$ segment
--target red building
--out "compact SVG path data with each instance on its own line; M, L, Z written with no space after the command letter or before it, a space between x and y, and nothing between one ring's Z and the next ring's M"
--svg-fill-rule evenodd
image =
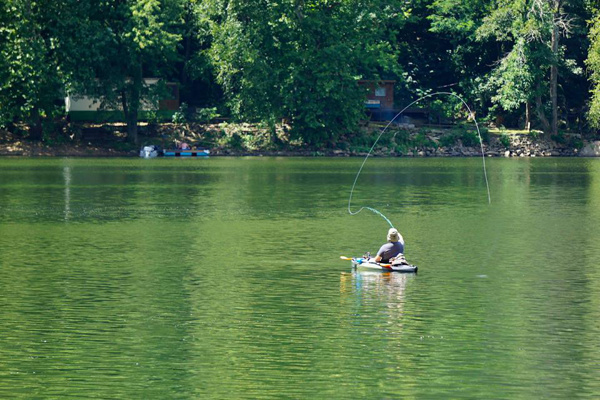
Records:
M383 80L379 81L371 80L359 80L358 83L360 86L365 87L367 95L365 103L365 107L369 109L388 110L394 110L394 90L395 80Z
M375 121L389 121L393 119L398 124L406 124L421 125L429 123L430 114L428 109L413 107L404 111L402 115L396 115L400 111L394 107L394 92L395 80L358 80L359 86L364 87L366 93L365 106L368 115L368 119Z

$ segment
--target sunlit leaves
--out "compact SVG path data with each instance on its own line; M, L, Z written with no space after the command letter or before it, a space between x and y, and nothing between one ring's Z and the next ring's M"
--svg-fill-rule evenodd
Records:
M47 23L56 10L42 2L32 2L20 0L11 0L0 3L0 126L16 122L24 122L41 126L42 118L51 117L60 111L56 101L60 98L65 75L60 67L60 60L57 50L57 44L49 34L52 30Z
M362 111L362 95L356 81L358 76L371 76L376 69L390 64L392 49L382 36L387 15L382 14L385 7L375 2L367 3L352 0L338 1L315 0L311 1L287 1L273 2L258 0L240 2L212 0L205 6L210 19L214 39L211 55L217 70L217 77L228 95L230 108L240 118L274 122L284 119L292 123L294 135L314 144L332 143L341 132L355 128Z
M529 61L529 51L522 38L515 45L512 50L500 62L497 68L492 71L485 86L491 91L496 93L491 98L493 102L501 105L503 109L508 111L518 109L521 105L530 100L535 82L539 78L531 69L532 67Z
M590 100L588 116L591 124L596 128L600 128L600 14L596 14L594 18L591 22L590 38L591 42L586 63L590 72L590 79L593 83L593 87L591 91L591 100Z

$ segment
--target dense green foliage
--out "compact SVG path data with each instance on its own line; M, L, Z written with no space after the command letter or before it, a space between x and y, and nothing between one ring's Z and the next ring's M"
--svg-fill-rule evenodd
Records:
M140 103L157 99L165 85L146 86L143 78L152 77L180 83L181 100L192 109L210 109L216 114L239 120L262 123L272 127L283 122L291 128L289 137L316 146L333 146L340 136L356 132L363 111L364 92L357 80L395 79L397 109L422 95L439 91L451 91L463 97L474 109L479 119L509 127L542 129L549 135L557 136L559 129L593 134L592 127L600 127L600 24L597 9L586 0L413 0L409 1L353 0L101 0L1 0L0 5L0 126L16 131L26 126L31 138L41 138L64 114L64 93L85 93L102 100L102 107L123 109L130 139L136 140ZM466 115L460 104L446 98L433 98L418 105L453 118Z
M32 136L40 139L43 129L52 121L59 111L56 102L61 94L66 75L61 63L62 45L55 37L60 36L59 28L51 22L60 12L60 7L51 2L37 2L22 0L0 2L0 125L10 125L14 122L22 122L30 124Z
M591 79L594 84L593 88L591 92L592 98L590 103L589 118L591 125L596 128L600 128L600 14L596 13L591 23L590 37L591 41L587 63L591 71Z
M129 136L135 140L138 114L141 100L158 96L144 82L144 77L167 77L169 69L173 68L172 64L178 60L177 47L182 38L181 31L183 4L181 0L134 0L130 1L108 1L98 3L91 1L85 10L89 12L81 28L85 31L85 49L91 49L83 58L86 67L93 72L88 75L89 79L77 82L82 90L104 100L106 104L114 107L118 105L122 107L128 126ZM78 2L78 8L86 2Z
M402 17L398 13L399 7L391 2L384 3L352 0L333 2L327 0L270 2L265 0L237 1L205 1L205 9L214 40L210 53L217 71L217 80L224 88L230 109L235 115L252 120L269 121L272 125L285 118L291 124L293 136L312 144L332 143L340 133L355 129L360 118L364 94L355 81L362 75L375 76L379 68L394 65L392 45L384 37L390 22Z

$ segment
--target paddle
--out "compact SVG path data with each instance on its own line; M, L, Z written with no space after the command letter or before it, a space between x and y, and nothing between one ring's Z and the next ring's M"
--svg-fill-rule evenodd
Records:
M382 267L388 269L393 269L391 265L392 264L378 264ZM340 256L340 259L344 260L348 260L352 261L353 259L348 257L342 256Z

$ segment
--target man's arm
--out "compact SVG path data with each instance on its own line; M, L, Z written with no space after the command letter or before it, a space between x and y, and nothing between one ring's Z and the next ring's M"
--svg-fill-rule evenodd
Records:
M374 262L380 262L382 260L382 256L385 251L385 245L386 247L385 243L379 250L374 260L376 261Z

